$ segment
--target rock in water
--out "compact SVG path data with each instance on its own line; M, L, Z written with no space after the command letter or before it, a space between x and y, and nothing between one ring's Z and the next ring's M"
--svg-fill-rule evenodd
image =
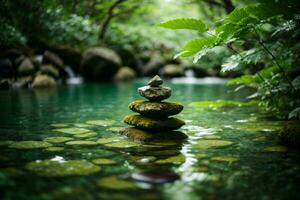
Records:
M153 87L157 87L163 84L163 80L157 75L155 75L148 83L148 85Z
M185 122L181 120L176 118L158 119L153 119L149 118L139 115L129 115L124 118L124 122L130 125L132 125L139 128L145 129L149 129L170 130L174 130L179 128L185 124Z
M64 63L62 59L57 55L54 53L50 51L45 51L44 55L43 53L43 58L42 63L45 64L51 64L57 68L60 69L64 68Z
M52 87L56 86L56 82L55 79L47 75L37 75L34 80L32 86L34 88L45 88Z
M151 101L161 101L166 99L170 97L171 95L171 89L167 87L163 87L159 86L157 87L146 86L138 88L138 90L139 94L144 97Z
M165 118L172 115L175 115L181 112L184 106L178 103L168 102L154 102L137 100L129 104L129 108L133 111L139 113L144 116L155 118Z
M32 63L29 58L25 58L21 63L18 68L18 75L20 76L24 76L32 74L35 72L35 68L33 64Z

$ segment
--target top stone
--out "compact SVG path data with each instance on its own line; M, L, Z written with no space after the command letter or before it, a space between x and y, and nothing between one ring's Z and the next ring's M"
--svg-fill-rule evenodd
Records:
M153 87L157 87L163 84L163 80L157 75L155 75L148 83L148 85Z

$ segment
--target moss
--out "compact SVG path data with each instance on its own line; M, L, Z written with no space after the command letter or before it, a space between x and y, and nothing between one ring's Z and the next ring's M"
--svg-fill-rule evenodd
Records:
M46 138L42 141L53 143L63 143L71 140L74 138L68 137L50 137Z
M58 129L54 129L52 130L58 132L62 133L71 134L73 135L86 133L91 131L89 129L81 128L60 128Z
M9 148L22 149L35 149L51 147L53 145L49 143L44 141L17 141L19 142L15 142L10 145L9 144Z
M98 159L94 159L93 158L92 163L99 165L110 165L115 164L117 163L113 160L104 158L96 158Z
M141 114L141 115L153 118L165 118L172 115L175 115L181 112L184 106L178 103L168 102L154 102L138 100L139 101L135 101L129 104L129 108L133 111Z
M78 160L60 161L48 160L38 161L32 162L27 164L26 167L28 170L32 171L41 176L54 177L72 176L81 175L87 175L94 174L100 171L101 169L100 167L84 160Z
M106 177L101 179L96 182L97 186L101 188L117 190L121 190L136 189L137 187L137 185L133 182L132 182L125 180L119 179L119 178L115 176L110 176L112 177Z
M229 146L233 144L231 141L221 140L212 139L208 140L201 140L197 142L198 143L193 146L197 149L217 148L215 147L225 147Z
M177 129L184 125L185 123L185 122L181 120L176 118L158 119L152 119L139 115L129 115L124 118L124 122L128 124L139 128L146 129L151 129L168 130L172 130Z

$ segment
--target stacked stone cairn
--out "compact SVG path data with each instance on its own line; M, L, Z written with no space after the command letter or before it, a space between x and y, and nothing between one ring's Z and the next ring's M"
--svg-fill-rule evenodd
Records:
M124 118L124 122L133 127L123 129L119 132L134 140L143 141L150 141L162 139L182 139L186 138L186 135L178 131L173 130L178 129L185 124L185 122L177 118L169 116L175 115L179 113L183 110L183 105L178 103L170 102L165 102L163 101L171 96L171 89L168 87L162 87L163 81L159 76L156 75L149 81L147 86L144 86L137 89L140 95L149 101L141 100L136 100L129 104L129 108L133 111L140 114L135 114L129 115Z

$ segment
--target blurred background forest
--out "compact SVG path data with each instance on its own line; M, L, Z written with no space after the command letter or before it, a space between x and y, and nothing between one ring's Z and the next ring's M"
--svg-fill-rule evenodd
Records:
M2 26L0 37L1 58L0 63L1 88L32 87L48 87L64 81L68 78L81 76L88 81L126 80L143 76L151 76L158 74L168 78L187 76L198 77L213 76L229 78L234 78L228 84L238 84L237 92L246 86L253 88L255 92L249 98L259 99L261 104L269 111L283 118L300 118L299 88L300 83L299 56L299 3L295 0L282 1L268 0L247 1L221 0L89 0L82 1L74 0L2 0L0 11L0 22ZM178 21L173 24L161 23L176 18L197 19L195 23L187 20L182 24ZM183 53L178 56L190 58L173 58L180 51L183 46ZM190 29L199 31L180 30L172 31L161 27L176 29ZM205 24L201 31L201 23ZM200 38L210 39L205 41Z

